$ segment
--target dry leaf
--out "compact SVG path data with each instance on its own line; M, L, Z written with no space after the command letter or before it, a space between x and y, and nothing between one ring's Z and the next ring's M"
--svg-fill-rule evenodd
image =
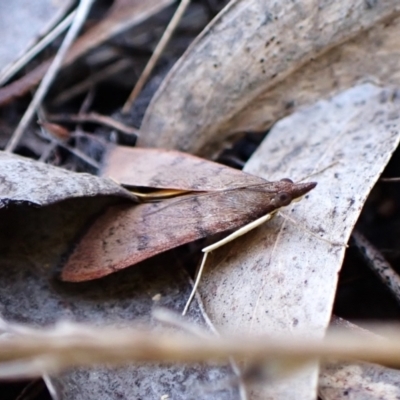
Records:
M265 180L219 164L182 152L160 149L149 149L118 146L111 146L105 158L105 164L102 172L102 176L110 178L125 186L134 187L143 187L157 189L173 189L191 191L218 191L252 185L264 184Z
M245 170L260 176L276 179L288 175L297 180L330 166L313 178L318 182L317 188L288 214L296 223L279 218L216 252L214 264L210 260L207 274L200 286L201 295L205 303L206 312L217 327L223 331L252 333L257 334L268 332L291 332L322 337L330 319L337 281L337 275L342 263L345 247L327 242L346 244L366 198L399 142L400 119L398 91L391 89L384 90L370 85L364 85L347 91L327 101L322 101L279 122L274 128L246 166ZM317 368L301 379L284 384L278 389L268 388L267 393L275 398L314 398L317 380ZM265 398L268 394L253 392L254 398Z
M282 82L260 94L255 98L229 122L229 129L239 132L244 131L260 131L270 128L273 123L282 117L305 105L309 105L320 99L349 88L358 83L370 82L384 85L400 85L400 71L398 67L400 63L400 48L397 41L400 36L400 17L390 21L382 22L369 30L348 41L306 64Z
M397 15L400 11L398 0L390 0L383 2L358 0L335 2L316 2L312 0L268 2L257 0L243 0L231 2L197 39L171 71L153 99L146 113L141 129L143 133L138 142L139 146L171 148L201 154L214 154L231 133L238 132L237 120L243 117L242 111L249 107L250 111L254 101L261 102L259 98L311 60L379 23ZM267 120L270 124L292 107L290 103L277 102L276 98L272 98L274 115L266 114L263 119L264 127ZM288 84L286 92L278 98L288 99L287 91L292 87ZM264 103L257 106L263 110L268 106ZM346 64L348 68L342 73L348 74L347 70L355 67ZM248 127L251 116L245 115ZM253 125L261 121L250 120ZM316 92L323 82L318 82ZM301 98L301 92L294 99ZM309 100L315 99L315 94Z
M111 180L97 177L84 173L76 173L48 165L22 157L3 152L0 152L0 208L13 203L25 203L39 206L43 206L71 198L99 196L111 195L135 200L134 196Z

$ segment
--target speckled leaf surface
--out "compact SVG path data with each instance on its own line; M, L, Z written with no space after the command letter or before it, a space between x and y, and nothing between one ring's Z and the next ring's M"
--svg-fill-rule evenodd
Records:
M398 73L398 51L396 31L390 34L390 39L385 38L381 54L386 56L385 67L381 69L376 56L375 62L367 62L369 68L363 68L364 57L360 57L357 68L350 62L360 56L357 46L349 47L343 55L352 52L345 63L340 63L340 58L322 60L317 69L325 71L317 76L309 74L312 79L303 80L300 70L313 60L359 35L365 37L365 31L381 23L386 23L400 14L400 5L397 0L377 1L353 0L340 2L333 0L326 1L304 0L294 2L290 0L277 1L237 0L230 3L196 40L174 67L154 97L146 113L141 129L143 133L138 142L139 146L172 148L202 155L214 154L217 149L235 133L242 132L244 128L262 129L302 104L310 104L321 96L333 91L351 86L361 78L387 78ZM281 84L277 96L268 97L268 93ZM379 39L368 47L379 49L382 43ZM367 57L371 54L365 44L361 53ZM286 82L297 70L300 75L290 82ZM333 75L330 64L333 60L336 64ZM292 90L294 86L300 87L302 91ZM372 34L370 41L376 41Z
M333 360L320 366L319 384L318 391L319 397L324 400L352 400L363 399L367 400L390 399L395 399L400 396L400 376L398 370L376 364L355 361L351 362L341 362ZM334 317L330 324L337 327L345 328L350 332L356 332L361 335L370 339L374 339L378 336L373 333L342 319Z
M276 334L283 331L322 337L330 319L337 281L337 275L341 266L347 241L366 198L400 140L399 90L378 88L371 85L363 85L347 91L327 101L322 101L279 122L273 129L246 166L245 170L265 178L276 179L287 176L297 181L313 173L322 171L311 179L318 181L318 186L307 197L286 212L297 224L279 217L269 223L215 252L200 289L207 313L220 330L235 333L243 332L257 334L269 332ZM316 367L298 379L277 387L269 385L265 392L254 390L252 398L297 399L315 398L317 371Z
M379 365L366 363L336 363L332 362L322 368L319 381L319 389L320 397L324 400L338 400L363 399L367 400L390 399L397 399L400 395L400 379L398 370L384 367Z
M229 124L236 131L260 131L270 128L273 123L303 106L313 104L320 99L340 92L357 84L368 82L384 85L400 85L400 71L398 67L400 60L400 48L397 41L400 36L400 17L387 21L379 23L372 28L309 62L275 86L267 89L256 97L233 117Z
M25 203L37 206L43 206L55 203L69 198L103 196L110 195L134 199L132 195L116 183L109 179L101 178L85 173L76 173L48 165L29 159L0 151L0 208L15 203Z

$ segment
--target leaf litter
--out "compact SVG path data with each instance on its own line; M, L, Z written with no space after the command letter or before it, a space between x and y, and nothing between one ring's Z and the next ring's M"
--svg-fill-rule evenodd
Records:
M250 162L258 175L275 176L287 170L287 175L299 179L326 167L319 175L326 180L325 199L321 193L311 206L312 214L306 212L308 199L300 208L300 214L290 214L298 222L293 226L286 220L284 228L281 221L260 229L258 241L252 234L232 244L233 254L228 252L230 262L217 261L218 267L211 274L205 286L200 286L208 317L222 330L245 333L286 332L313 332L314 337L322 337L330 319L331 309L337 282L336 277L343 260L345 245L367 195L399 142L399 116L397 112L397 90L375 88L371 85L364 85L345 92L328 102L324 102L280 122L267 138L265 148L261 147ZM317 368L310 368L290 385L271 385L266 389L252 392L256 399L271 395L284 398L292 393L303 393L305 397L313 397L317 381ZM103 233L108 225L116 220L113 235L121 228L122 238L131 237L123 231L114 211L110 211L105 224L96 227L98 234ZM134 184L126 178L130 173L123 171L120 176L125 183ZM81 247L89 249L88 254L96 254L84 240ZM314 137L308 133L309 146L305 146L305 131L315 133ZM357 168L364 169L367 165L369 180ZM176 216L165 224L171 227L176 221ZM317 214L316 220L326 222L314 224L311 218ZM314 249L306 253L298 252L300 248ZM269 159L268 164L257 162L257 157L262 160ZM99 235L93 243L104 242ZM277 239L270 233L277 228ZM270 147L272 151L271 156L264 154ZM293 134L293 126L302 127ZM120 221L127 220L126 214L122 214ZM236 268L233 253L239 260ZM374 172L369 166L374 159ZM323 239L318 239L311 232L317 233ZM357 186L355 176L361 177ZM318 205L322 205L323 211L318 211ZM88 265L100 264L95 262L87 262ZM277 152L287 150L287 155ZM130 248L126 242L122 248ZM286 264L293 267L282 269ZM172 151L168 156L178 155ZM354 143L364 143L360 147ZM324 267L317 269L316 264Z
M339 7L336 9L329 8L330 6L318 8L318 12L314 9L315 4L305 1L300 4L300 9L295 10L291 9L292 12L299 11L303 7L304 14L299 13L300 17L299 22L303 16L307 20L309 14L314 12L315 20L324 21L328 15L335 16L337 17L337 21L333 17L334 24L333 22L334 29L338 29L339 36L334 35L324 43L320 45L321 52L314 52L315 49L312 48L308 55L315 59L317 53L320 54L324 53L326 56L324 59L324 54L317 58L317 62L305 63L304 68L298 63L298 59L294 58L292 65L290 58L284 59L288 62L281 75L278 68L277 70L277 65L279 65L279 55L285 56L285 52L278 52L278 56L271 60L267 69L272 75L273 71L279 71L279 76L272 78L272 84L270 88L268 80L263 77L264 80L260 86L255 83L259 77L252 75L244 76L247 74L242 75L239 73L247 69L242 66L247 63L242 61L247 59L245 55L241 55L239 63L230 61L235 58L230 59L226 58L229 63L218 65L217 69L221 66L221 71L228 66L230 66L230 70L234 72L227 79L229 86L238 88L238 92L233 96L228 96L226 91L224 89L220 89L218 94L222 94L222 101L218 100L214 106L208 104L207 97L201 97L200 95L200 106L196 112L196 107L191 107L191 105L195 104L199 99L196 99L196 92L190 89L190 96L186 97L189 91L183 91L183 97L185 100L185 105L188 106L186 110L191 117L191 122L193 125L193 115L196 115L196 123L193 130L187 130L185 137L178 145L189 146L192 150L196 148L203 148L202 146L209 140L209 143L219 143L227 140L227 135L231 135L228 131L232 132L236 130L238 131L242 130L246 126L252 126L258 129L269 126L282 115L295 109L302 104L308 104L313 102L322 96L325 96L332 91L338 91L350 86L354 85L354 82L361 80L366 77L374 79L376 76L382 83L386 84L390 81L396 84L397 82L397 65L396 58L398 53L395 46L393 45L396 41L393 40L397 38L396 32L397 20L393 18L398 14L398 6L395 2L381 3L369 2L365 3L365 2L356 1L349 3L347 2L345 7ZM6 262L4 270L8 272L13 270L16 266L21 266L23 277L19 276L18 278L23 282L28 277L39 273L44 266L46 266L46 273L40 278L45 280L41 283L43 287L43 282L47 282L48 278L49 266L56 264L60 254L63 254L67 243L69 243L76 232L82 229L82 228L87 222L87 218L93 218L101 208L100 205L94 206L94 203L90 203L91 199L75 199L73 204L81 204L79 203L89 201L87 209L91 211L81 212L81 213L75 209L75 214L83 216L80 221L76 222L73 228L66 230L70 233L61 239L56 239L60 242L58 246L52 246L51 242L47 242L49 237L58 236L50 233L53 232L60 232L61 235L63 230L58 227L66 227L70 218L69 216L61 218L61 222L55 218L58 222L53 221L52 214L48 214L46 218L42 216L41 222L36 219L38 214L25 214L25 208L23 208L24 212L18 213L13 204L11 206L7 211L7 213L16 213L20 216L15 219L3 219L3 223L5 227L4 232L10 232L12 228L16 226L14 221L18 221L19 232L23 232L24 223L26 216L32 218L33 226L34 227L28 228L29 234L24 234L19 238L21 247L24 251L20 252L16 251L17 247L9 246L9 250L8 254L14 252L14 259L19 260L20 263L14 264L10 261L12 258L5 260ZM32 311L22 315L19 315L20 310L24 308L20 307L19 312L17 308L9 307L10 302L12 302L15 295L16 291L10 290L4 298L3 304L7 305L6 309L13 310L12 314L7 314L7 310L4 310L8 317L13 318L20 321L23 320L35 322L39 321L39 325L56 319L57 317L52 318L55 315L59 316L55 310L59 307L64 305L64 301L59 299L54 303L49 302L54 305L53 310L53 315L50 311L49 315L51 316L48 320L35 314L37 312L37 308L33 307L33 309L27 308ZM171 135L171 131L165 128L171 123L168 120L173 121L175 120L179 122L180 115L182 115L182 119L186 118L185 113L180 114L176 112L172 112L171 106L178 104L167 97L169 103L167 109L167 120L157 125L153 125L157 128L156 136L149 132L149 139L143 139L142 142L149 146L154 146L160 143L156 137L166 135L166 137L172 138L171 147L176 147L178 140L175 143L175 139ZM66 397L71 396L70 398L77 398L82 390L86 390L86 388L82 388L87 382L84 377L82 381L82 385L75 385L80 380L75 378L68 378L64 380L65 385L63 390ZM297 394L304 393L304 398L314 396L315 392L314 390L315 384L315 369L312 369L304 374L304 380L304 392L297 391ZM309 217L311 213L308 209L307 217L301 218L297 218L297 225L300 221L300 227L295 225L296 229L300 229L304 228L303 233L304 238L309 238L307 231L318 232L318 228L322 228L320 223L315 231L315 225L309 223ZM275 176L272 173L277 173L277 180L283 176L279 174L285 172L284 167L287 166L287 157L285 156L276 164L281 168L280 172L269 169L265 169L272 174L266 177L270 179ZM304 140L301 145L293 148L292 143L288 142L284 143L287 148L291 149L291 152L299 155L298 163L304 163L304 159L301 158L301 146L307 142ZM296 206L295 213L297 214L302 212L301 210L307 207L307 206L317 195L317 191L314 191L310 196L308 200ZM208 115L210 111L213 113L217 114L217 123L215 124L211 123L210 126L205 125L200 122L198 116L200 116L206 121L213 117ZM56 227L43 234L37 235L38 230L37 227L42 227L50 222L54 222ZM297 321L293 320L291 321L292 325L289 324L292 330L300 330L304 325L303 321L310 322L305 318L304 318ZM222 40L220 35L221 33L214 26L204 34L210 36L215 35L215 41ZM172 73L161 90L162 91L169 87L173 90L177 90L177 83L171 84L171 78L175 75ZM288 176L294 179L300 179L315 169L310 167L308 171L300 171L302 172L291 177L286 172L283 177ZM159 100L162 96L157 95L154 100L151 108L153 113L159 113L160 109L158 104ZM18 292L24 298L23 302L18 304L24 304L29 303L29 299L36 298L32 295L24 297L28 293L24 293L25 288L20 288ZM296 254L296 259L292 260L294 265L300 265L300 257L305 256L301 248L298 248L298 254ZM232 100L232 106L236 113L225 113L223 109L231 107L231 105L225 105L224 102L227 99ZM310 318L311 322L316 324L315 334L318 335L323 331L324 324L319 325L313 318ZM227 9L222 15L231 17L235 14L229 14L230 10L239 10L234 8L241 2L232 2L232 7ZM51 249L47 262L38 263L39 255L42 256ZM246 95L248 94L247 89L252 86L258 88L256 91L258 93L256 97L253 97L254 92L251 96ZM326 319L326 313L326 304L321 304L320 316L322 320ZM90 319L92 311L88 309L84 315L85 316L79 315L77 318L81 320ZM275 319L279 321L284 325L291 316L290 312L288 312L287 316L276 318ZM339 121L333 120L328 118L323 127L326 128L325 124L330 124L334 127L337 127ZM57 291L62 285L58 283L55 284L56 281L51 281L50 288L51 286L51 291L55 290ZM275 31L278 36L281 32L285 32L284 25L280 26L278 22ZM281 146L279 145L273 149L271 160L274 161L274 156L278 156L278 151ZM192 76L193 81L197 84L202 81L201 75L196 77L194 73ZM237 86L231 85L232 80L236 80L239 76L239 81L245 84ZM367 171L365 172L370 182L376 178L377 173L369 175ZM338 199L332 199L333 193L329 191L328 195L325 195L324 199L325 201L328 197L332 202ZM131 393L126 386L126 390L121 388L121 391L114 392L122 396L122 393ZM281 392L277 392L276 398L279 398L279 393L286 393L287 389L284 384L281 388ZM46 212L54 207L55 211L61 204L55 204L46 208ZM233 303L231 304L236 304L235 300L239 293L235 291L231 298ZM303 138L305 139L310 131L314 132L314 125L307 132L303 133ZM98 309L98 300L91 301L86 298L87 303L88 301L91 305L95 304ZM321 172L321 180L325 173L332 174L333 169L327 169L326 172ZM397 95L395 91L393 91L391 100L395 103ZM244 326L245 327L249 326L248 321L242 321L240 329ZM279 220L276 220L269 229L272 229L274 225L278 225L276 229L279 229ZM289 303L290 297L288 294L287 298L282 297L283 304L285 304L285 300ZM55 216L60 215L66 215L65 210L61 213L58 211L54 213ZM233 29L239 33L241 27L240 23ZM324 80L320 77L324 78L329 77L327 86L323 85ZM201 44L201 40L197 40L199 41L191 47L194 49ZM180 78L183 78L183 73L179 68L179 63L176 68L181 76ZM329 237L329 232L325 232L321 230L319 233L324 234L325 238ZM217 321L217 325L225 325L225 319L221 321ZM302 70L309 71L302 80ZM147 124L146 120L143 126L143 133L148 134L145 129ZM222 132L221 136L217 137L212 137L216 132ZM77 289L77 293L81 289L85 287L84 285L88 285L90 283L85 283ZM43 242L49 243L49 247L47 249L43 246ZM3 241L4 244L10 243L10 237ZM369 31L362 31L366 28L372 27L375 25L375 27ZM85 393L84 397L90 396L90 389ZM247 43L250 44L257 39L256 38L252 38ZM10 283L10 289L15 289L15 281L12 286ZM96 372L90 373L92 377L97 377ZM341 150L337 150L338 158L341 156ZM357 39L356 32L363 32ZM340 42L336 41L340 35L343 35ZM254 322L251 326L256 328L259 326ZM104 373L105 377L110 378L111 374ZM76 297L72 296L73 300L70 304L74 304ZM288 220L284 227L289 227L290 225ZM354 38L346 43L342 43L352 37ZM280 277L279 274L274 278L279 281ZM249 6L249 10L251 10L251 4L246 3L246 6ZM347 26L342 26L343 21L346 21ZM210 145L208 150L203 150L206 152L210 151L212 146ZM59 383L63 385L63 379L59 379ZM292 392L294 392L295 385L291 386ZM238 67L239 65L239 70L235 72L233 69ZM150 115L150 111L149 110L146 118L148 119ZM82 371L84 376L89 372L86 371ZM342 175L337 178L334 175L334 179L341 179ZM316 218L320 221L325 221L323 218ZM327 285L332 292L333 283L332 286ZM177 137L182 134L177 130ZM349 14L351 18L347 21L346 19ZM356 68L354 62L359 61ZM346 14L346 11L351 9L351 12ZM357 58L357 55L360 55L360 62ZM194 98L193 103L190 97L191 95ZM251 240L245 237L243 241ZM327 293L325 298L329 298L329 293ZM299 299L301 300L308 296L303 296ZM195 308L192 306L192 312L195 312ZM253 388L253 396L256 396L256 394ZM211 305L206 302L208 309ZM347 16L343 19L343 12ZM325 50L332 48L332 50L328 52ZM218 108L219 104L223 106L223 108ZM330 219L327 218L326 221L329 224ZM266 87L263 84L264 82L268 83ZM372 52L377 54L370 54L370 48ZM297 70L299 74L292 73ZM43 301L42 305L48 304L44 301ZM246 43L246 41L241 38L242 42ZM268 112L265 112L265 107L267 107ZM196 131L200 131L199 135L196 134ZM38 243L31 240L37 239ZM219 291L213 286L214 291ZM114 389L119 384L113 385ZM289 79L283 79L286 75ZM281 97L277 96L277 93L282 95ZM294 129L297 130L298 126L296 125ZM264 244L269 240L266 236L266 241ZM14 280L15 276L13 273L12 277ZM80 293L83 298L85 294ZM190 57L189 51L188 54L186 57ZM362 38L366 38L363 43ZM314 75L317 71L319 75ZM298 211L297 206L301 206ZM243 253L244 250L237 251ZM229 304L231 300L228 300L227 304ZM44 307L44 310L51 311L49 310ZM309 318L309 314L304 316ZM106 390L108 386L102 388ZM292 18L289 14L288 19ZM360 107L363 105L361 100ZM375 160L371 163L371 165L374 164ZM209 91L206 92L211 96ZM209 116L202 117L206 114ZM8 289L3 288L6 292ZM332 10L335 11L331 15ZM229 22L229 18L225 19ZM282 37L286 36L282 33ZM296 41L292 41L292 43L296 43ZM334 47L339 44L341 46ZM367 56L363 56L363 54L367 54ZM379 69L375 67L379 65ZM222 80L218 79L218 83ZM368 115L372 115L372 111ZM381 168L379 164L377 168ZM319 177L315 180L319 181ZM350 210L355 211L351 207ZM249 234L250 238L253 234ZM322 263L326 263L324 259ZM111 277L107 279L115 279ZM168 304L168 300L164 299ZM278 311L280 307L278 303ZM286 310L284 306L282 310ZM262 326L263 324L260 318L261 324ZM357 72L352 74L352 71ZM207 143L204 148L204 149L207 147ZM67 199L67 204L70 204ZM348 224L351 225L351 220ZM78 302L75 306L78 307ZM365 69L363 65L367 66ZM190 72L194 71L192 68ZM279 84L282 82L283 86ZM241 92L242 88L245 90ZM210 136L207 140L208 134ZM104 207L105 203L101 205ZM220 264L218 268L222 267ZM300 324L300 328L295 328L299 326ZM306 91L310 88L309 92ZM163 256L162 260L165 261ZM123 272L120 273L124 276ZM244 2L240 3L244 5ZM336 22L338 26L335 26ZM382 56L382 59L378 58ZM176 70L174 74L177 74ZM231 82L228 82L230 78ZM382 98L385 98L384 94ZM248 105L248 107L242 105ZM192 134L194 130L195 134ZM279 168L276 165L275 168ZM21 207L25 207L23 204ZM258 230L262 232L262 229ZM340 252L342 250L336 250ZM228 272L228 269L224 270ZM117 277L120 274L116 274ZM318 307L316 303L315 307ZM305 311L304 314L308 314ZM292 385L292 382L288 384ZM68 395L68 389L70 392ZM288 396L283 398L289 398ZM228 43L228 47L229 47L229 40ZM255 54L260 55L256 52ZM318 146L314 143L317 148ZM64 289L68 286L67 284ZM46 294L49 293L45 291ZM207 69L205 69L206 73ZM209 129L211 125L211 129ZM323 310L325 310L325 314ZM9 214L12 215L16 214Z
M120 0L114 2L107 16L95 26L90 29L76 41L68 53L63 66L68 66L93 48L101 44L108 39L134 26L139 24L168 5L173 1L169 0L156 1L154 0L144 2L140 2L135 0ZM25 94L40 82L52 61L51 59L44 62L18 80L0 89L0 104L3 105L15 98Z

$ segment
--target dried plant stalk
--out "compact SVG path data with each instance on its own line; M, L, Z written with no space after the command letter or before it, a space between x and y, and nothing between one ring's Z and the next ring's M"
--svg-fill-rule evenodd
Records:
M321 340L287 337L207 337L196 337L175 333L159 333L145 329L106 327L101 330L97 327L65 322L54 327L43 330L14 326L12 335L3 336L0 348L0 377L15 377L38 376L44 373L53 373L75 366L87 366L97 364L119 365L131 362L187 362L224 361L230 357L261 365L278 364L282 373L282 366L302 365L314 359L357 360L379 363L394 366L400 366L400 344L398 340L399 326L386 327L384 331L385 338L366 336L340 329L329 332L326 338Z

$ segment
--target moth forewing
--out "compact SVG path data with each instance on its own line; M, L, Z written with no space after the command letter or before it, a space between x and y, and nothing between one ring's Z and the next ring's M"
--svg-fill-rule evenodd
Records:
M283 180L237 188L198 194L192 193L178 198L166 199L156 203L146 203L135 206L127 205L119 205L111 207L94 222L69 256L61 274L62 280L78 282L99 278L127 267L162 252L186 243L221 232L233 230L246 225L288 204L294 199L299 198L315 187L316 183L294 183L288 180Z

